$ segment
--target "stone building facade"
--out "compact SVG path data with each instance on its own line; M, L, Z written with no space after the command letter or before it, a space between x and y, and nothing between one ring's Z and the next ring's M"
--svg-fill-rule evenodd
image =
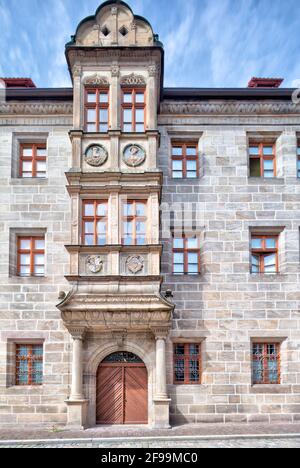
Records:
M5 97L0 103L0 251L0 424L67 425L71 427L89 427L99 424L148 424L157 428L179 423L300 421L299 225L300 221L300 106L292 100L293 90L278 87L279 83L254 80L256 88L236 89L169 89L163 87L164 49L146 19L134 15L123 1L108 1L101 5L94 16L82 21L65 52L73 83L73 89L38 89L31 83L6 84Z

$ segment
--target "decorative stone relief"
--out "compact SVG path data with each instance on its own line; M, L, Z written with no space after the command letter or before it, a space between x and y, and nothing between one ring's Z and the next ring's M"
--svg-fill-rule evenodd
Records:
M94 274L100 273L103 269L103 261L100 256L89 256L86 261L88 270L89 270Z
M144 86L146 85L146 81L144 77L133 73L133 74L121 77L121 85L133 86L137 86L141 85Z
M139 256L130 256L126 261L126 267L129 272L133 274L137 274L143 270L144 268L144 261L143 257Z
M130 145L125 148L123 155L123 159L127 166L132 167L137 167L141 165L145 161L146 157L146 153L144 149L141 146L137 145Z
M158 66L154 65L150 65L148 68L149 76L152 77L156 77L159 71L159 70Z
M115 64L114 63L111 67L111 71L112 77L119 77L120 73L120 69L119 65Z
M103 76L97 75L99 74L95 74L91 76L89 76L84 78L83 83L84 85L89 86L109 86L109 82L107 78Z
M85 160L87 164L93 167L98 167L102 165L107 161L108 157L108 153L107 151L103 146L99 145L93 145L87 148L85 155Z

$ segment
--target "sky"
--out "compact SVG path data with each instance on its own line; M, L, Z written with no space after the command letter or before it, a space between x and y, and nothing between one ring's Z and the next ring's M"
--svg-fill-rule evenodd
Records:
M285 78L284 87L300 86L300 4L298 0L127 0L135 14L147 17L164 45L166 57L165 70L165 87L245 87L252 76ZM0 77L31 77L38 87L69 87L71 83L64 54L64 47L74 33L78 24L84 17L94 14L102 0L0 0Z

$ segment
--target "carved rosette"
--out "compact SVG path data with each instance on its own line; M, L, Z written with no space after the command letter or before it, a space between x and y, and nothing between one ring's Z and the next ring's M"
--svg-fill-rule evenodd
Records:
M123 160L127 166L132 167L137 167L144 163L144 162L146 158L146 153L144 149L141 146L137 145L128 145L124 150L123 156Z
M86 86L92 87L105 86L109 86L109 82L107 78L103 76L97 75L99 74L95 74L91 76L89 76L84 78L83 83Z
M127 258L126 263L126 267L129 272L136 275L142 271L143 271L144 267L144 261L143 257L139 256L131 256Z
M85 155L85 162L89 165L93 167L97 167L101 166L107 161L108 157L108 153L106 149L101 145L91 145L91 146L87 148Z
M102 272L103 268L103 261L100 256L89 256L86 261L87 267L88 270L94 274L98 274L98 273Z
M131 75L123 76L121 79L121 85L126 86L144 86L146 85L146 81L144 77L140 75L137 75L133 73Z

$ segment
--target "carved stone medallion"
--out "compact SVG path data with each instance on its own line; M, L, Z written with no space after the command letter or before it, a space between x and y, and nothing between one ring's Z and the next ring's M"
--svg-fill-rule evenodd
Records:
M139 273L140 272L144 269L144 259L140 256L131 256L127 258L126 262L126 266L129 272L135 274Z
M130 145L125 148L123 156L123 159L126 164L127 165L131 167L137 167L139 166L145 161L146 157L146 153L144 149L138 145Z
M87 267L91 272L95 274L100 273L103 269L103 262L100 256L89 256L86 261L87 265Z
M108 153L106 149L103 146L99 145L91 145L86 151L85 156L85 160L87 164L93 167L98 167L102 165L106 162L108 157Z

